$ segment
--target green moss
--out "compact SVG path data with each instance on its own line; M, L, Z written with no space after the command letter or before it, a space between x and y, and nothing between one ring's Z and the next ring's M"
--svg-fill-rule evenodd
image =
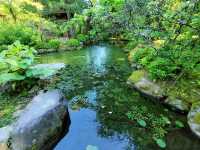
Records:
M200 124L200 112L199 112L195 114L194 118L194 122L198 124Z
M135 83L139 81L140 79L144 77L146 73L145 72L144 70L136 70L138 71L134 71L131 76L130 76L128 80L133 83Z

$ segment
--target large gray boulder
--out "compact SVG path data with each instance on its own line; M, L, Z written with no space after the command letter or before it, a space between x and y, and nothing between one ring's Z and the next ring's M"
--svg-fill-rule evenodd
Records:
M196 102L198 103L193 104L189 113L188 114L188 118L187 116L188 120L188 123L190 128L192 132L200 138L200 102Z
M59 140L64 136L68 129L70 122L70 120L67 108L67 102L59 90L53 90L53 91L49 91L44 93L43 92L41 93L37 96L33 98L32 102L27 105L27 106L21 114L18 120L13 125L13 130L11 131L9 143L11 144L10 147L13 150L48 150L52 149Z

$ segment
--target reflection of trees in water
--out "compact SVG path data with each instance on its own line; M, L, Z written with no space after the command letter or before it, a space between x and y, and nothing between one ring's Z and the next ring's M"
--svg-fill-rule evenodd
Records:
M92 65L92 69L96 71L97 72L105 72L106 70L105 65L109 56L110 50L109 48L101 46L96 46L91 50L87 51L87 63Z
M136 123L129 120L128 119L125 114L127 113L129 106L131 101L130 98L139 99L141 98L136 96L138 95L131 95L129 92L131 91L124 85L124 81L117 81L123 77L118 76L117 79L112 79L108 81L106 81L107 83L100 91L101 94L99 103L100 106L105 106L105 108L99 108L96 110L97 114L97 117L100 124L98 128L98 133L101 137L112 138L117 138L118 141L127 141L127 145L126 149L128 150L132 150L141 142L144 144L148 145L148 149L152 144L152 147L156 147L155 146L152 142L151 136L145 129L137 127ZM113 112L110 115L109 112Z
M136 144L137 149L148 150L155 150L160 148L154 143L152 137L152 133L150 133L148 129L138 127L137 123L130 121L126 116L127 111L130 110L130 106L139 106L137 107L146 106L148 109L148 113L159 114L163 113L161 108L157 108L161 105L156 105L150 101L143 99L139 95L135 94L130 94L134 92L127 87L125 83L123 77L120 72L112 69L112 73L116 73L114 78L108 76L109 80L105 81L103 88L99 89L99 97L100 101L98 101L98 106L105 106L102 108L98 108L96 111L98 120L100 124L98 130L98 134L103 137L110 138L116 137L120 141L127 140L130 147L126 149L132 149ZM176 130L169 133L167 137L168 150L181 150L179 149L187 150L186 147L193 144L192 148L195 150L199 149L200 141L193 136L189 130L183 129L185 130ZM174 112L168 112L168 114L175 119ZM109 112L113 112L110 115Z
M196 150L200 149L200 140L193 135L189 129L190 128L186 128L178 130L177 130L169 133L167 136L168 149L171 150Z
M66 69L61 75L61 83L57 87L61 87L65 88L68 87L69 91L64 93L70 94L72 98L73 97L79 95L85 96L85 92L94 88L95 88L97 96L96 102L98 106L88 105L88 109L94 109L96 112L97 120L99 124L97 130L98 136L118 141L126 141L127 145L126 150L132 150L135 146L139 149L146 150L155 150L159 148L153 142L151 133L147 130L143 128L138 127L136 123L130 120L126 117L126 113L130 110L130 106L135 106L144 105L150 108L150 107L159 114L158 106L154 106L154 104L142 98L137 94L127 87L126 82L127 77L129 73L128 69L120 66L114 65L105 65L106 71L104 74L97 74L93 69L90 65L86 68L75 66L66 68ZM185 137L185 135L181 135L178 140L179 141ZM171 139L175 139L172 136L169 140L169 147ZM187 138L188 141L193 144L192 140ZM179 144L179 149L183 145ZM67 85L71 85L70 87ZM108 112L112 112L111 114Z

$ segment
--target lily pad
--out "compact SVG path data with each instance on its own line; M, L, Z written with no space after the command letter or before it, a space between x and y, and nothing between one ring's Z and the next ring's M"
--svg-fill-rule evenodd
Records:
M137 123L142 127L146 127L146 125L147 125L145 121L141 119L140 119L136 121L138 122Z
M155 139L156 142L159 147L164 149L165 147L166 149L166 142L162 139Z
M176 127L179 128L184 128L184 124L180 121L176 120L178 121L175 121Z

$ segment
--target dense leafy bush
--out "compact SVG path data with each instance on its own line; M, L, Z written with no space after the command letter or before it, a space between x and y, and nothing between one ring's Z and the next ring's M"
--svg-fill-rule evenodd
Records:
M134 0L129 2L131 3L126 3L126 8L130 8L129 12L133 13L126 14L132 19L129 19L129 23L133 27L129 29L126 28L126 32L128 31L132 33L127 34L137 38L143 37L145 42L143 43L143 47L137 48L139 49L135 51L131 51L129 57L132 62L141 64L150 74L154 78L166 79L167 78L175 78L180 75L187 77L195 70L197 65L199 64L200 50L199 32L198 28L200 27L199 20L200 20L199 15L200 3L197 1L165 1L141 1L142 6ZM143 23L135 18L139 17L144 18ZM152 48L146 48L145 44L148 45L150 44ZM129 6L133 3L136 7L134 8ZM148 10L148 13L147 13L143 10Z
M48 48L58 49L60 46L60 41L57 39L51 39L53 40L49 40L48 43Z
M67 40L66 45L66 46L71 47L76 47L80 46L80 41L79 41L76 39L70 38L72 39Z
M174 77L175 74L174 73L175 69L176 71L176 67L169 59L165 58L161 58L157 57L152 61L150 61L148 65L146 67L149 71L149 72L153 79L154 78L158 78L163 79L169 77Z
M5 50L0 53L0 84L2 84L6 83L10 81L23 80L26 78L26 71L33 63L35 57L34 55L35 51L34 49L24 45L20 44L20 42L18 41L13 44L9 46L8 45L8 50Z
M134 40L129 42L128 42L126 46L125 45L125 49L129 51L133 49L138 45L138 41Z
M34 61L36 51L32 48L28 46L23 45L18 41L15 42L15 43L9 46L8 45L8 49L1 52L0 55L0 85L2 84L6 84L7 82L24 80L28 78L39 78L42 76L46 77L47 76L52 73L56 71L48 68L32 68Z
M185 76L191 74L191 70L192 72L196 67L199 61L200 53L199 51L187 50L183 50L173 51L166 49L162 49L156 50L155 48L149 47L136 47L136 48L131 51L130 50L129 58L131 62L140 64L141 65L149 71L150 75L154 78L158 78L162 79L169 78L173 78L175 77L182 72L184 72Z
M40 35L37 31L32 28L22 24L16 24L0 23L0 45L9 45L13 43L17 40L21 42L21 43L26 45L33 46L37 44L40 40Z
M61 43L59 39L52 39L48 40L45 40L38 43L37 44L35 47L38 49L58 49L59 48Z
M88 36L83 34L78 34L77 37L78 41L82 42L86 42L88 40Z

